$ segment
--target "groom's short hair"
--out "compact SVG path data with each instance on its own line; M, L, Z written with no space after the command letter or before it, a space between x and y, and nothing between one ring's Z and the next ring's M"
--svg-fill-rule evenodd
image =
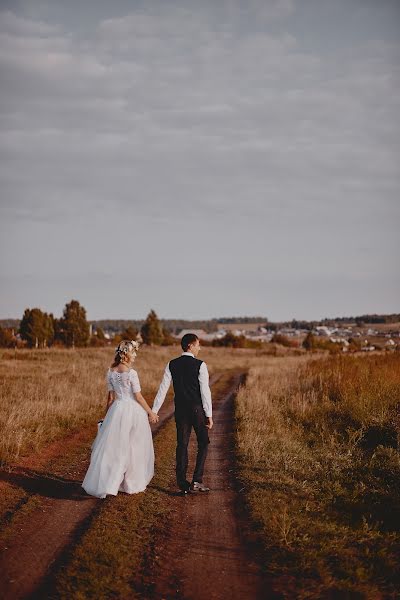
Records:
M184 352L187 352L188 349L191 344L195 342L199 339L197 335L193 333L187 333L182 337L181 342L181 346Z

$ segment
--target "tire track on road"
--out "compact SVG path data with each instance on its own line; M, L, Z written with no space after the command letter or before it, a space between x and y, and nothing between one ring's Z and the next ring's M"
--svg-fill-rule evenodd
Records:
M235 455L234 442L234 399L243 376L236 376L229 390L219 401L214 412L214 427L210 434L211 442L205 470L205 482L212 490L208 493L189 494L185 497L171 497L170 501L173 506L173 515L168 526L168 533L161 536L152 551L153 558L147 572L151 573L149 581L144 578L142 592L144 598L158 600L221 600L225 598L232 600L254 600L278 597L269 592L269 586L253 556L253 549L245 539L245 534L248 524L242 510L238 510L239 495L234 474ZM192 464L195 456L196 445L192 438L190 450Z
M90 525L91 520L100 506L101 500L87 496L80 486L88 465L89 457L86 450L80 465L81 471L75 480L55 476L43 475L38 471L35 478L23 468L16 467L10 472L2 471L3 480L29 489L30 496L37 498L38 506L30 514L21 517L17 527L11 522L12 538L6 537L7 543L0 549L0 573L2 600L22 600L33 596L44 584L46 579L51 577L60 564L60 560L71 550ZM160 421L152 430L154 438L174 414L173 404L169 403L161 409ZM217 373L210 380L211 387L220 379L221 375Z

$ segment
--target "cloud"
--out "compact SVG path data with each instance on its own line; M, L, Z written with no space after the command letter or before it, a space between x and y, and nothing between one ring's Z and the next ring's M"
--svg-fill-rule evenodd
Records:
M57 33L58 29L57 27L41 21L27 19L17 15L12 12L7 10L2 10L0 16L0 31L6 31L8 34L20 37L23 36L28 36L41 37L53 35Z
M77 272L99 272L85 269L87 259L82 253L88 234L98 241L115 230L126 235L138 226L143 244L148 230L155 236L150 275L162 277L157 264L166 247L178 261L180 236L186 228L207 239L206 247L197 255L218 283L218 268L234 277L235 269L253 265L247 286L259 289L256 272L279 281L307 273L317 281L327 268L338 279L341 268L347 274L362 272L368 263L388 274L394 267L395 248L394 225L399 216L396 201L400 186L398 163L400 135L398 119L400 43L366 36L350 48L345 45L325 53L310 35L306 45L295 23L300 11L293 1L270 2L182 3L147 3L123 15L105 17L95 11L83 30L72 29L61 21L54 24L7 11L0 12L0 74L3 92L0 101L0 174L3 192L1 215L8 228L3 240L5 244L17 229L21 236L33 223L37 237L46 236L51 224L60 234L60 257L65 265L68 239L65 228L76 227L76 249ZM356 250L365 239L375 241L362 253ZM100 249L102 265L108 264L107 248ZM48 258L49 278L56 265ZM279 261L265 259L275 256L279 247Z

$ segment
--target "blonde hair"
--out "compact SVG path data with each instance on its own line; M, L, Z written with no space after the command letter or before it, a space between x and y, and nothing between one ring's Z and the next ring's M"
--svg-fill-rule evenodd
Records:
M124 364L132 362L135 358L140 344L136 341L130 340L122 340L119 344L115 351L114 361L111 366L113 368L120 364Z

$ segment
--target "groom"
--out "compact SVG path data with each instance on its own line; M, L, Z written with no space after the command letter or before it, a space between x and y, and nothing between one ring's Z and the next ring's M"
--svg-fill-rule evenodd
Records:
M209 376L206 363L196 358L200 350L200 340L194 333L189 333L182 336L181 344L183 351L181 356L170 361L165 369L163 378L153 405L153 412L158 413L164 401L172 379L174 390L175 416L177 436L176 459L176 474L178 486L184 494L191 492L208 492L209 488L202 483L205 462L207 454L209 441L208 430L213 427L212 412L212 401L209 383ZM188 445L192 428L195 430L198 445L197 458L192 483L187 482L186 476L188 465Z

